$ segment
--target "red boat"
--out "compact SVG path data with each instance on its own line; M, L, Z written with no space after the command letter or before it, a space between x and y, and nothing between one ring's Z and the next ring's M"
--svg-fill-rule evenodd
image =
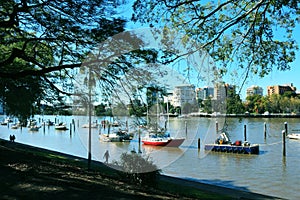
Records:
M183 138L175 138L159 136L148 136L150 137L143 138L142 141L144 145L161 146L174 147L178 147L183 143L185 139Z

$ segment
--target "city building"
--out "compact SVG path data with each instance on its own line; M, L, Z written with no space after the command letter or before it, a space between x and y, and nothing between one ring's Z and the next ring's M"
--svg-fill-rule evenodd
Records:
M174 107L180 107L184 105L186 103L194 104L196 103L195 86L191 84L186 84L188 85L183 85L175 86L175 87L173 91L173 95L171 103Z
M205 100L209 98L210 97L212 98L214 94L214 89L215 88L206 86L202 88L197 88L196 91L196 99L199 100L199 99L201 100Z
M246 93L246 97L254 95L259 95L263 96L263 88L256 85L252 85L251 87L247 88Z
M294 87L292 83L291 84L283 85L267 86L267 95L269 96L273 94L277 94L282 95L286 92L289 91L293 93L296 93L296 87Z
M213 99L219 101L224 101L226 98L227 97L231 94L235 94L236 93L235 90L235 86L233 85L228 84L223 82L219 83L216 83L214 86L214 95Z

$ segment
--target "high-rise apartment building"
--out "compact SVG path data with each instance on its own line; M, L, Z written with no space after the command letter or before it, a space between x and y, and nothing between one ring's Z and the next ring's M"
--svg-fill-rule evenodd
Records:
M235 86L233 85L228 84L223 82L219 83L216 83L214 87L214 97L213 99L220 101L224 101L226 98L227 97L232 94L235 94Z
M296 87L294 87L292 83L291 84L283 85L268 86L267 89L267 95L269 96L273 94L277 94L281 95L288 91L293 92L291 93L296 93Z
M259 95L263 96L263 88L256 85L252 85L251 87L247 88L246 92L246 96Z
M214 89L215 88L206 86L202 88L197 88L196 91L196 97L197 101L198 99L205 100L209 98L210 97L212 98L214 94Z
M184 105L186 103L194 104L196 102L195 87L195 86L191 84L186 84L188 85L183 85L175 86L173 93L172 102L171 102L174 107L180 107Z

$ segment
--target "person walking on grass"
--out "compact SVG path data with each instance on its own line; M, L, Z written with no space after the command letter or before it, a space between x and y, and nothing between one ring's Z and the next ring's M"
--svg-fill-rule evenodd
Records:
M108 160L110 156L109 153L109 151L107 149L103 157L104 159L105 157L105 163L109 164L108 163Z

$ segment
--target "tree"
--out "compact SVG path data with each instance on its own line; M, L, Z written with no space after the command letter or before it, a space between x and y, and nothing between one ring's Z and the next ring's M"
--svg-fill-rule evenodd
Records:
M211 1L205 1L205 2L193 0L185 1L171 0L167 1L153 0L136 0L133 5L134 11L132 19L143 23L147 23L151 26L164 26L166 30L170 27L177 30L183 34L182 41L186 46L194 46L187 41L194 41L198 42L199 46L195 51L202 49L206 50L213 59L221 65L219 71L221 75L227 73L227 67L232 63L236 64L241 70L245 70L245 79L249 76L250 72L257 74L262 77L276 68L280 70L286 70L290 69L290 65L295 59L295 50L299 49L293 37L293 31L299 18L300 11L299 2L295 0L287 1L259 0L260 1L240 1L228 0L215 2ZM181 56L177 56L173 60L179 60Z
M237 94L233 94L233 95L227 98L226 101L226 110L227 114L240 114L245 112L244 106L241 99L240 100L240 96Z
M31 99L22 99L22 101L28 101L31 106L27 106L29 109L34 103L42 101L53 103L61 99L59 95L74 95L74 82L79 73L77 68L84 66L92 66L92 70L95 75L96 84L101 86L104 98L108 99L114 87L124 76L127 73L137 65L144 63L154 63L158 55L157 51L142 49L143 41L134 34L128 32L118 36L118 33L124 32L125 20L118 18L116 10L119 5L119 1L93 0L88 1L78 0L70 0L62 1L58 0L32 1L25 0L19 1L10 0L6 1L1 1L0 6L1 13L0 20L0 29L1 35L0 48L1 52L0 57L0 80L10 85L14 84L14 80L27 83L23 78L29 79L28 77L35 79L35 87L42 91L28 96L35 97ZM8 87L3 83L4 87L1 87L0 100L6 104L7 110L12 110L14 105L7 101L7 97L8 93L18 93L19 84L8 91ZM20 114L27 118L29 110L25 113L15 113L11 112L11 114ZM23 84L25 88L30 88L31 86ZM110 37L117 35L114 39ZM138 73L134 75L137 77Z
M202 101L203 105L202 104L203 109L203 113L204 112L211 114L212 112L212 99L210 95L208 98Z
M75 71L70 70L80 66L87 53L96 44L117 33L124 31L125 21L118 18L114 18L115 8L112 1L93 0L89 1L75 0L59 1L61 0L29 1L25 0L21 1L7 0L9 1L1 1L0 6L1 13L0 22L1 41L0 42L0 69L1 85L0 98L4 103L9 114L15 115L19 117L26 118L33 113L32 106L37 102L43 101L53 103L58 100L59 94L72 94L71 78L76 75ZM21 99L18 94L23 95Z
M246 111L249 111L251 113L256 113L257 111L257 102L261 101L262 98L264 98L260 95L255 94L253 95L248 96L246 97L246 101L245 108L246 106Z

